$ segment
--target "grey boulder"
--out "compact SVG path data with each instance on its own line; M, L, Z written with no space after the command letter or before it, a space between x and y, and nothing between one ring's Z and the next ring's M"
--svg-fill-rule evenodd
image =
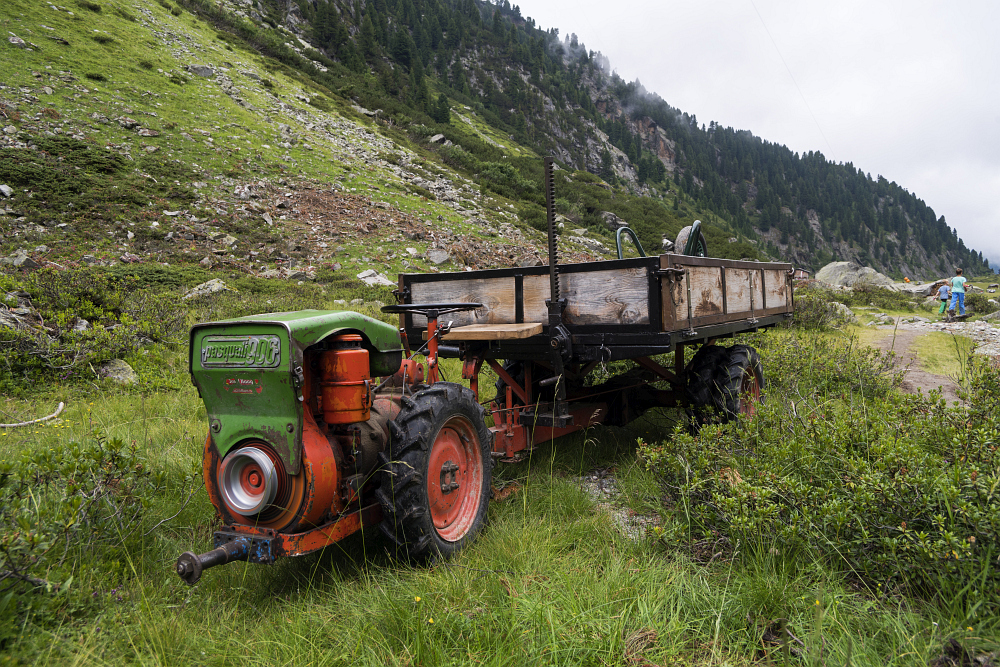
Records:
M200 298L225 291L234 291L229 287L220 279L216 278L198 285L187 292L181 299L186 300Z
M817 280L833 285L851 287L855 285L870 285L891 287L895 284L891 279L869 267L864 267L852 262L831 262L819 270L815 276Z
M114 359L98 365L97 372L99 377L110 380L121 385L136 385L139 381L139 377L132 367L126 361L119 359Z

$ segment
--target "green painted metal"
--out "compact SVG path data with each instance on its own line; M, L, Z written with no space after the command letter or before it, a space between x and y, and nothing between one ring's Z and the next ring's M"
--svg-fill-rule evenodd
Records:
M622 234L627 233L631 238L640 256L645 258L646 254L636 233L630 227L621 227L616 232L616 243L618 259L623 259Z
M695 220L692 224L685 248L683 250L683 254L693 256L699 256L703 257L707 255L705 247L701 243L701 232L700 228L701 224L701 220Z
M304 350L332 335L351 333L361 334L364 347L369 350L371 377L387 376L398 370L403 355L398 330L391 325L351 311L303 311L261 314L230 320L196 325L191 331L189 366L193 381L206 405L212 439L221 457L245 439L260 439L270 444L278 454L290 474L297 474L300 465L303 421L301 391Z

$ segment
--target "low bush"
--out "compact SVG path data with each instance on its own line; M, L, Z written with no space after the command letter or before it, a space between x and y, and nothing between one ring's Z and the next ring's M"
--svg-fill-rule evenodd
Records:
M1000 571L995 566L1000 547L1000 368L976 362L970 370L969 409L948 409L939 396L903 395L891 390L897 379L885 357L844 341L814 336L810 344L794 334L772 335L770 342L755 337L768 366L769 398L754 419L704 427L696 436L678 429L670 440L656 444L641 443L641 453L671 500L673 521L665 530L666 539L727 541L741 550L792 558L811 557L823 559L876 590L902 589L949 606L962 618L984 618L1000 611Z
M850 291L831 291L833 295L832 300L838 301L849 306L873 306L885 310L898 310L915 309L917 304L909 293L895 291L879 286L867 284L855 284Z
M823 329L834 325L838 323L835 311L830 307L831 295L828 290L818 290L814 289L804 290L795 291L795 307L792 325L806 329Z
M70 442L56 449L36 449L0 462L0 615L17 616L33 607L56 607L86 605L90 596L85 594L70 601L67 595L79 570L79 560L84 551L98 556L106 577L115 578L111 565L115 555L126 545L135 546L141 536L135 530L146 514L150 501L165 485L164 475L147 467L134 442L130 445L95 432L86 442ZM44 600L28 597L39 593L62 595ZM116 577L131 576L123 570ZM0 631L10 625L0 622Z
M965 301L966 308L977 314L988 314L1000 310L1000 307L989 303L990 297L986 294L978 292L971 292L966 294Z
M158 344L175 344L183 341L186 314L177 307L178 294L148 289L148 284L132 275L97 269L70 271L44 269L22 275L0 275L0 286L8 303L26 310L0 328L0 349L3 353L0 365L0 391L12 395L21 395L47 380L67 380L87 369L105 361L134 354L143 347Z

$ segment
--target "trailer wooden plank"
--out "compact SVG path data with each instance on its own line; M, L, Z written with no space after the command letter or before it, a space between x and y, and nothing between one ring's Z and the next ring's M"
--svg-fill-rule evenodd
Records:
M727 314L741 314L750 312L750 270L741 268L726 268Z
M483 279L451 280L439 282L416 282L410 285L411 303L479 302L484 304L484 308L473 311L457 312L444 315L441 322L453 321L453 326L465 326L475 324L491 324L516 323L515 278L511 276ZM426 318L419 315L412 315L413 327L426 327Z
M787 305L788 301L787 288L787 276L784 270L773 270L763 269L764 287L764 297L768 309Z
M560 273L560 296L568 301L562 320L569 325L591 325L598 324L621 325L636 325L649 324L649 279L646 267L638 267L588 272ZM524 319L528 321L548 321L548 312L545 302L549 297L550 288L548 276L523 276Z
M510 340L527 338L542 333L543 325L539 322L529 322L525 323L501 324L475 324L452 328L449 333L442 336L443 340ZM426 338L426 330L423 337Z

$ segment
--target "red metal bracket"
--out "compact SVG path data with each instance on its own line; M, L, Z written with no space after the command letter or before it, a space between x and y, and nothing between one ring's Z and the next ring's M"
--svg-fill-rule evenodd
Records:
M514 380L502 367L495 359L489 359L488 362L490 366L498 375L514 392L522 401L526 406L531 403L529 396L521 386L517 384Z
M483 359L477 356L468 356L463 363L462 378L470 381L470 388L473 392L478 403L479 399L478 377L483 363Z
M360 530L364 527L378 524L382 519L382 508L377 502L342 516L326 524L302 533L285 534L268 529L236 524L225 526L225 531L253 537L273 540L275 543L274 556L294 556L307 554L330 545Z

